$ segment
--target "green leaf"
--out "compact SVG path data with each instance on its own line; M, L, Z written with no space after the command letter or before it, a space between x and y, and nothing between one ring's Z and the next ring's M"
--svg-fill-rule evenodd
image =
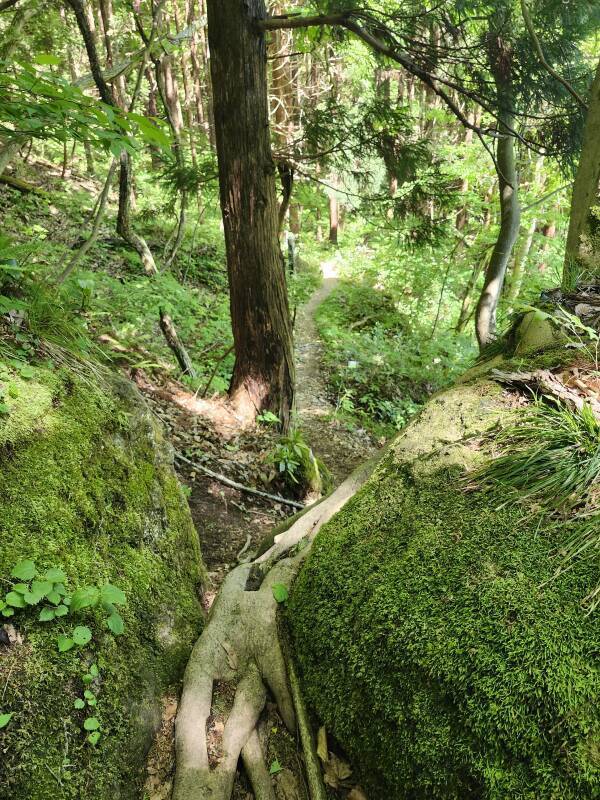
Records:
M12 591L5 596L5 600L8 605L14 608L25 608L25 601L22 595L16 592Z
M67 595L67 591L63 583L59 582L54 586L54 590L59 594L65 596L63 595Z
M24 595L26 592L30 590L28 584L22 583L18 583L13 585L12 590L15 591L20 594Z
M99 597L99 590L94 586L87 586L76 590L71 599L71 611L75 612L87 607L92 607L97 604Z
M3 608L1 612L2 616L6 617L7 618L13 616L15 612L13 607L8 607L4 608Z
M5 416L5 415L9 415L10 411L9 407L6 403L0 402L0 415Z
M118 605L126 605L126 597L124 592L117 587L110 584L105 584L100 591L100 596L103 603L108 603Z
M94 662L89 668L89 672L93 677L97 677L99 675L99 671L97 666Z
M24 600L27 605L37 605L40 601L42 599L42 595L31 591L27 591L23 596Z
M11 712L9 713L0 714L0 729L4 728L8 725L13 715L13 713Z
M19 372L21 377L28 380L34 376L35 372L31 366L27 365L19 366Z
M45 579L54 583L63 583L66 579L66 575L61 569L57 568L51 568L45 572ZM57 591L58 589L56 586L55 588Z
M275 775L282 771L282 767L280 763L276 758L272 763L269 769L269 774L271 775Z
M55 615L56 617L60 617L64 616L68 614L68 610L67 606L61 604L56 607L55 611Z
M85 702L81 698L77 698L74 702L74 708L78 710L85 708Z
M38 618L40 622L45 622L52 621L55 617L55 610L48 607L46 607L41 610Z
M33 594L38 594L43 598L53 591L53 582L45 580L44 581L34 580L31 585L31 590Z
M69 637L64 634L59 635L57 640L58 648L59 652L63 653L69 651L75 646L75 642Z
M274 584L272 588L272 592L275 599L278 603L284 603L288 599L289 595L288 589L285 585L281 584Z
M23 581L30 581L36 575L36 567L34 561L27 559L15 565L11 573L11 576Z
M94 676L88 673L83 675L82 680L85 685L91 684Z
M74 629L72 635L73 641L79 646L83 646L87 644L92 638L92 632L90 628L86 626L79 626Z
M46 595L46 599L50 602L55 605L59 604L61 600L61 595L55 590L53 590Z
M53 65L55 66L61 64L60 58L52 54L48 53L42 53L35 55L33 59L32 58L33 63L40 65Z
M122 618L119 614L115 612L109 616L107 620L107 624L108 628L112 631L114 635L119 635L123 634L124 630L124 622Z
M92 700L96 699L94 694L91 690L87 689L84 692L84 696L86 700Z
M90 733L87 737L87 741L94 746L96 745L101 737L101 735L100 731L94 731L96 732Z
M84 722L84 726L85 730L90 731L97 731L100 727L100 723L98 719L94 717L88 717Z

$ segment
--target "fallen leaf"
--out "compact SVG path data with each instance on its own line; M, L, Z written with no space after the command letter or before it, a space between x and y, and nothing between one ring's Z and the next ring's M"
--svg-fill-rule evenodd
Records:
M230 667L234 672L238 670L238 662L237 657L233 648L228 641L222 642L222 646L225 651L227 655L227 660Z
M327 763L328 759L328 754L327 735L325 725L319 728L317 739L317 754L323 763Z
M347 800L368 800L366 795L360 786L357 786L352 789L348 795Z
M324 775L324 782L335 789L339 788L342 782L348 779L352 773L351 767L332 752L330 752L328 761L325 766Z

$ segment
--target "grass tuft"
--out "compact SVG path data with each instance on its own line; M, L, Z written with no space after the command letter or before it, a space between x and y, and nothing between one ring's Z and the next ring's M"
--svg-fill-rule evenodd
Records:
M501 432L495 439L505 453L479 469L475 476L478 485L484 489L504 489L506 498L502 507L516 500L529 505L532 511L549 530L564 538L556 548L560 561L555 578L571 567L577 558L598 558L600 550L600 424L588 404L579 411L570 409L558 402L552 404L539 400L514 425ZM600 603L600 582L583 601L591 613Z

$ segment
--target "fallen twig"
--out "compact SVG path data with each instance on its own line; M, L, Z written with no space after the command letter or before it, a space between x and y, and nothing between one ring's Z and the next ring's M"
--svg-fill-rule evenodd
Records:
M47 196L47 192L40 188L28 182L6 174L0 175L0 182L9 186L23 193L31 193L43 197Z
M585 404L589 405L596 418L600 421L600 402L590 395L584 396L566 385L555 375L548 370L538 370L530 372L505 372L493 369L490 376L499 383L524 386L530 389L536 389L547 395L558 398L570 408L580 412Z
M209 476L223 484L244 492L267 499L273 502L277 502L283 504L299 509L303 509L306 507L302 503L277 495L261 491L251 487L246 486L213 471L199 463L191 461L180 453L176 451L175 455L177 459L187 464Z
M175 356L183 373L188 375L192 378L196 378L197 374L187 351L178 336L173 322L171 318L163 309L159 309L160 328L169 347Z

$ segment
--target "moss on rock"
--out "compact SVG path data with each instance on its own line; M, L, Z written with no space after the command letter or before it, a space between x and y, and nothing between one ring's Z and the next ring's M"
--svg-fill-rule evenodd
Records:
M398 438L368 483L320 533L292 592L288 617L308 699L323 722L349 754L372 800L591 800L600 796L600 677L597 658L600 642L597 617L586 617L579 605L593 578L593 563L581 562L558 580L552 581L554 540L514 506L498 508L498 499L478 491L466 492L460 479L465 468L481 457L481 435L503 422L506 413L499 388L486 381L457 387L434 398L421 414Z
M57 565L68 575L68 589L111 582L124 590L128 601L123 613L126 633L115 638L106 628L100 608L75 621L71 615L49 624L38 623L36 609L19 612L11 619L24 641L9 648L0 646L0 686L6 687L0 710L14 712L9 726L0 732L2 760L1 798L99 800L139 798L143 761L160 714L159 697L166 687L178 681L203 621L197 593L204 576L198 542L186 502L172 468L171 452L152 416L128 383L119 381L103 391L66 372L37 368L30 381L11 374L10 416L0 419L0 577L7 579L14 563L31 557L41 569ZM101 720L103 735L96 748L87 743L82 725L87 712L74 710L74 699L83 693L82 675L94 660L101 674L93 686L99 701L93 713ZM90 647L58 654L56 634L70 632L75 624L88 624L95 635Z

